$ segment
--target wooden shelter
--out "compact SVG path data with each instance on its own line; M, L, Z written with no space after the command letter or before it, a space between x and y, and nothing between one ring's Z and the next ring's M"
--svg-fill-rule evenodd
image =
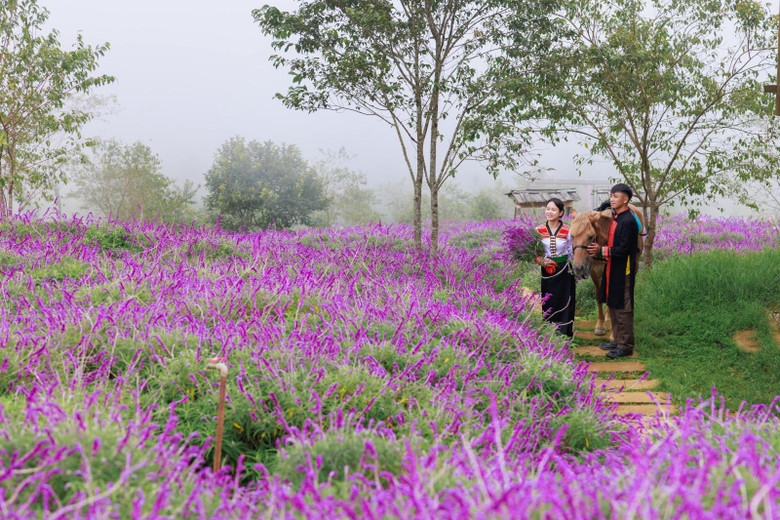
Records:
M513 190L506 194L509 197L515 202L514 219L519 213L531 211L536 212L541 211L545 203L552 198L558 198L564 203L565 209L565 214L569 215L574 203L581 199L576 188L573 187L569 188L537 188L517 190Z

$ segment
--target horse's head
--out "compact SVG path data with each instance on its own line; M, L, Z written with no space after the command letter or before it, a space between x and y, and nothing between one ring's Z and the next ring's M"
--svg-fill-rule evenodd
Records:
M603 212L591 211L577 213L570 227L570 235L572 239L573 253L573 257L571 262L574 274L578 278L586 278L589 274L590 266L589 255L587 249L588 245L595 242L601 245L605 245L608 235L608 227L612 217L611 209Z

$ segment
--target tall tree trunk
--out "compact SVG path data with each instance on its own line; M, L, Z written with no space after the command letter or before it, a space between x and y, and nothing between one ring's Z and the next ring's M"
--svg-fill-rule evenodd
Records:
M655 200L648 200L647 203L649 210L649 219L646 220L647 226L647 234L644 240L644 254L643 252L645 266L648 268L652 268L653 256L653 248L656 235L656 230L659 210L659 206Z
M424 137L423 122L424 114L422 98L419 58L419 47L422 43L417 39L415 51L416 52L415 61L415 78L416 82L415 87L416 123L416 157L417 161L416 170L416 176L414 179L414 206L413 210L414 214L414 243L418 250L422 250L422 213L421 209L422 201L422 187L424 176L425 165L424 148Z
M430 190L431 216L431 224L432 228L431 233L431 246L433 251L437 251L438 247L439 216L438 197L438 192L439 190L437 185L433 184Z
M8 159L9 170L8 181L6 185L6 189L7 193L5 198L6 206L5 210L7 216L11 216L13 213L13 207L14 181L16 170L15 146L13 144L9 146L9 161Z
M413 207L414 219L413 225L414 229L414 241L415 245L418 249L422 249L422 214L421 210L422 200L423 170L423 164L421 164L422 154L420 151L418 155L417 176L414 183L414 209Z
M0 185L0 220L6 216L6 204L5 187ZM5 162L4 159L5 150L3 145L0 143L0 180L4 179L3 167Z
M442 73L442 63L444 59L442 55L442 45L439 33L434 29L436 36L436 43L434 72L430 106L430 116L431 131L429 145L429 180L431 215L431 246L434 252L438 250L439 215L438 206L438 192L441 186L440 178L438 170L437 151L439 136L438 128L439 120L440 85ZM432 30L436 24L429 18Z
M422 110L421 105L418 112L417 131L417 141L416 145L417 159L416 176L414 180L414 241L417 248L422 250L422 192L425 166L425 162L423 142L424 138L422 126Z

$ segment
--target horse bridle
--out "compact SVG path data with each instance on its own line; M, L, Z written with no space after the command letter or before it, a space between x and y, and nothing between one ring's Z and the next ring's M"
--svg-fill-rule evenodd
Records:
M585 273L586 273L584 277L577 279L586 279L589 275L592 266L593 260L593 256L592 258L589 253L586 256L587 259ZM585 249L587 252L588 246L584 245L573 245L572 248L572 254L578 249ZM597 237L597 235L593 235L588 238L588 243L593 243Z

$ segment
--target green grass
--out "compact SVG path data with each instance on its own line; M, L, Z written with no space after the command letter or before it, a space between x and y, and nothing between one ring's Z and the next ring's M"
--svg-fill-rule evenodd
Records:
M780 250L766 250L758 253L740 254L722 251L670 258L657 264L652 270L643 270L636 290L636 339L641 358L647 365L652 377L660 379L662 390L669 391L678 402L687 398L708 397L713 386L725 397L728 405L734 409L743 401L753 404L771 402L780 392L780 346L773 340L766 308L780 304ZM761 349L755 353L742 352L732 339L735 331L754 328Z
M576 311L575 315L577 320L595 320L597 316L597 297L594 285L590 278L586 278L577 282L576 293ZM605 312L607 311L605 306Z

